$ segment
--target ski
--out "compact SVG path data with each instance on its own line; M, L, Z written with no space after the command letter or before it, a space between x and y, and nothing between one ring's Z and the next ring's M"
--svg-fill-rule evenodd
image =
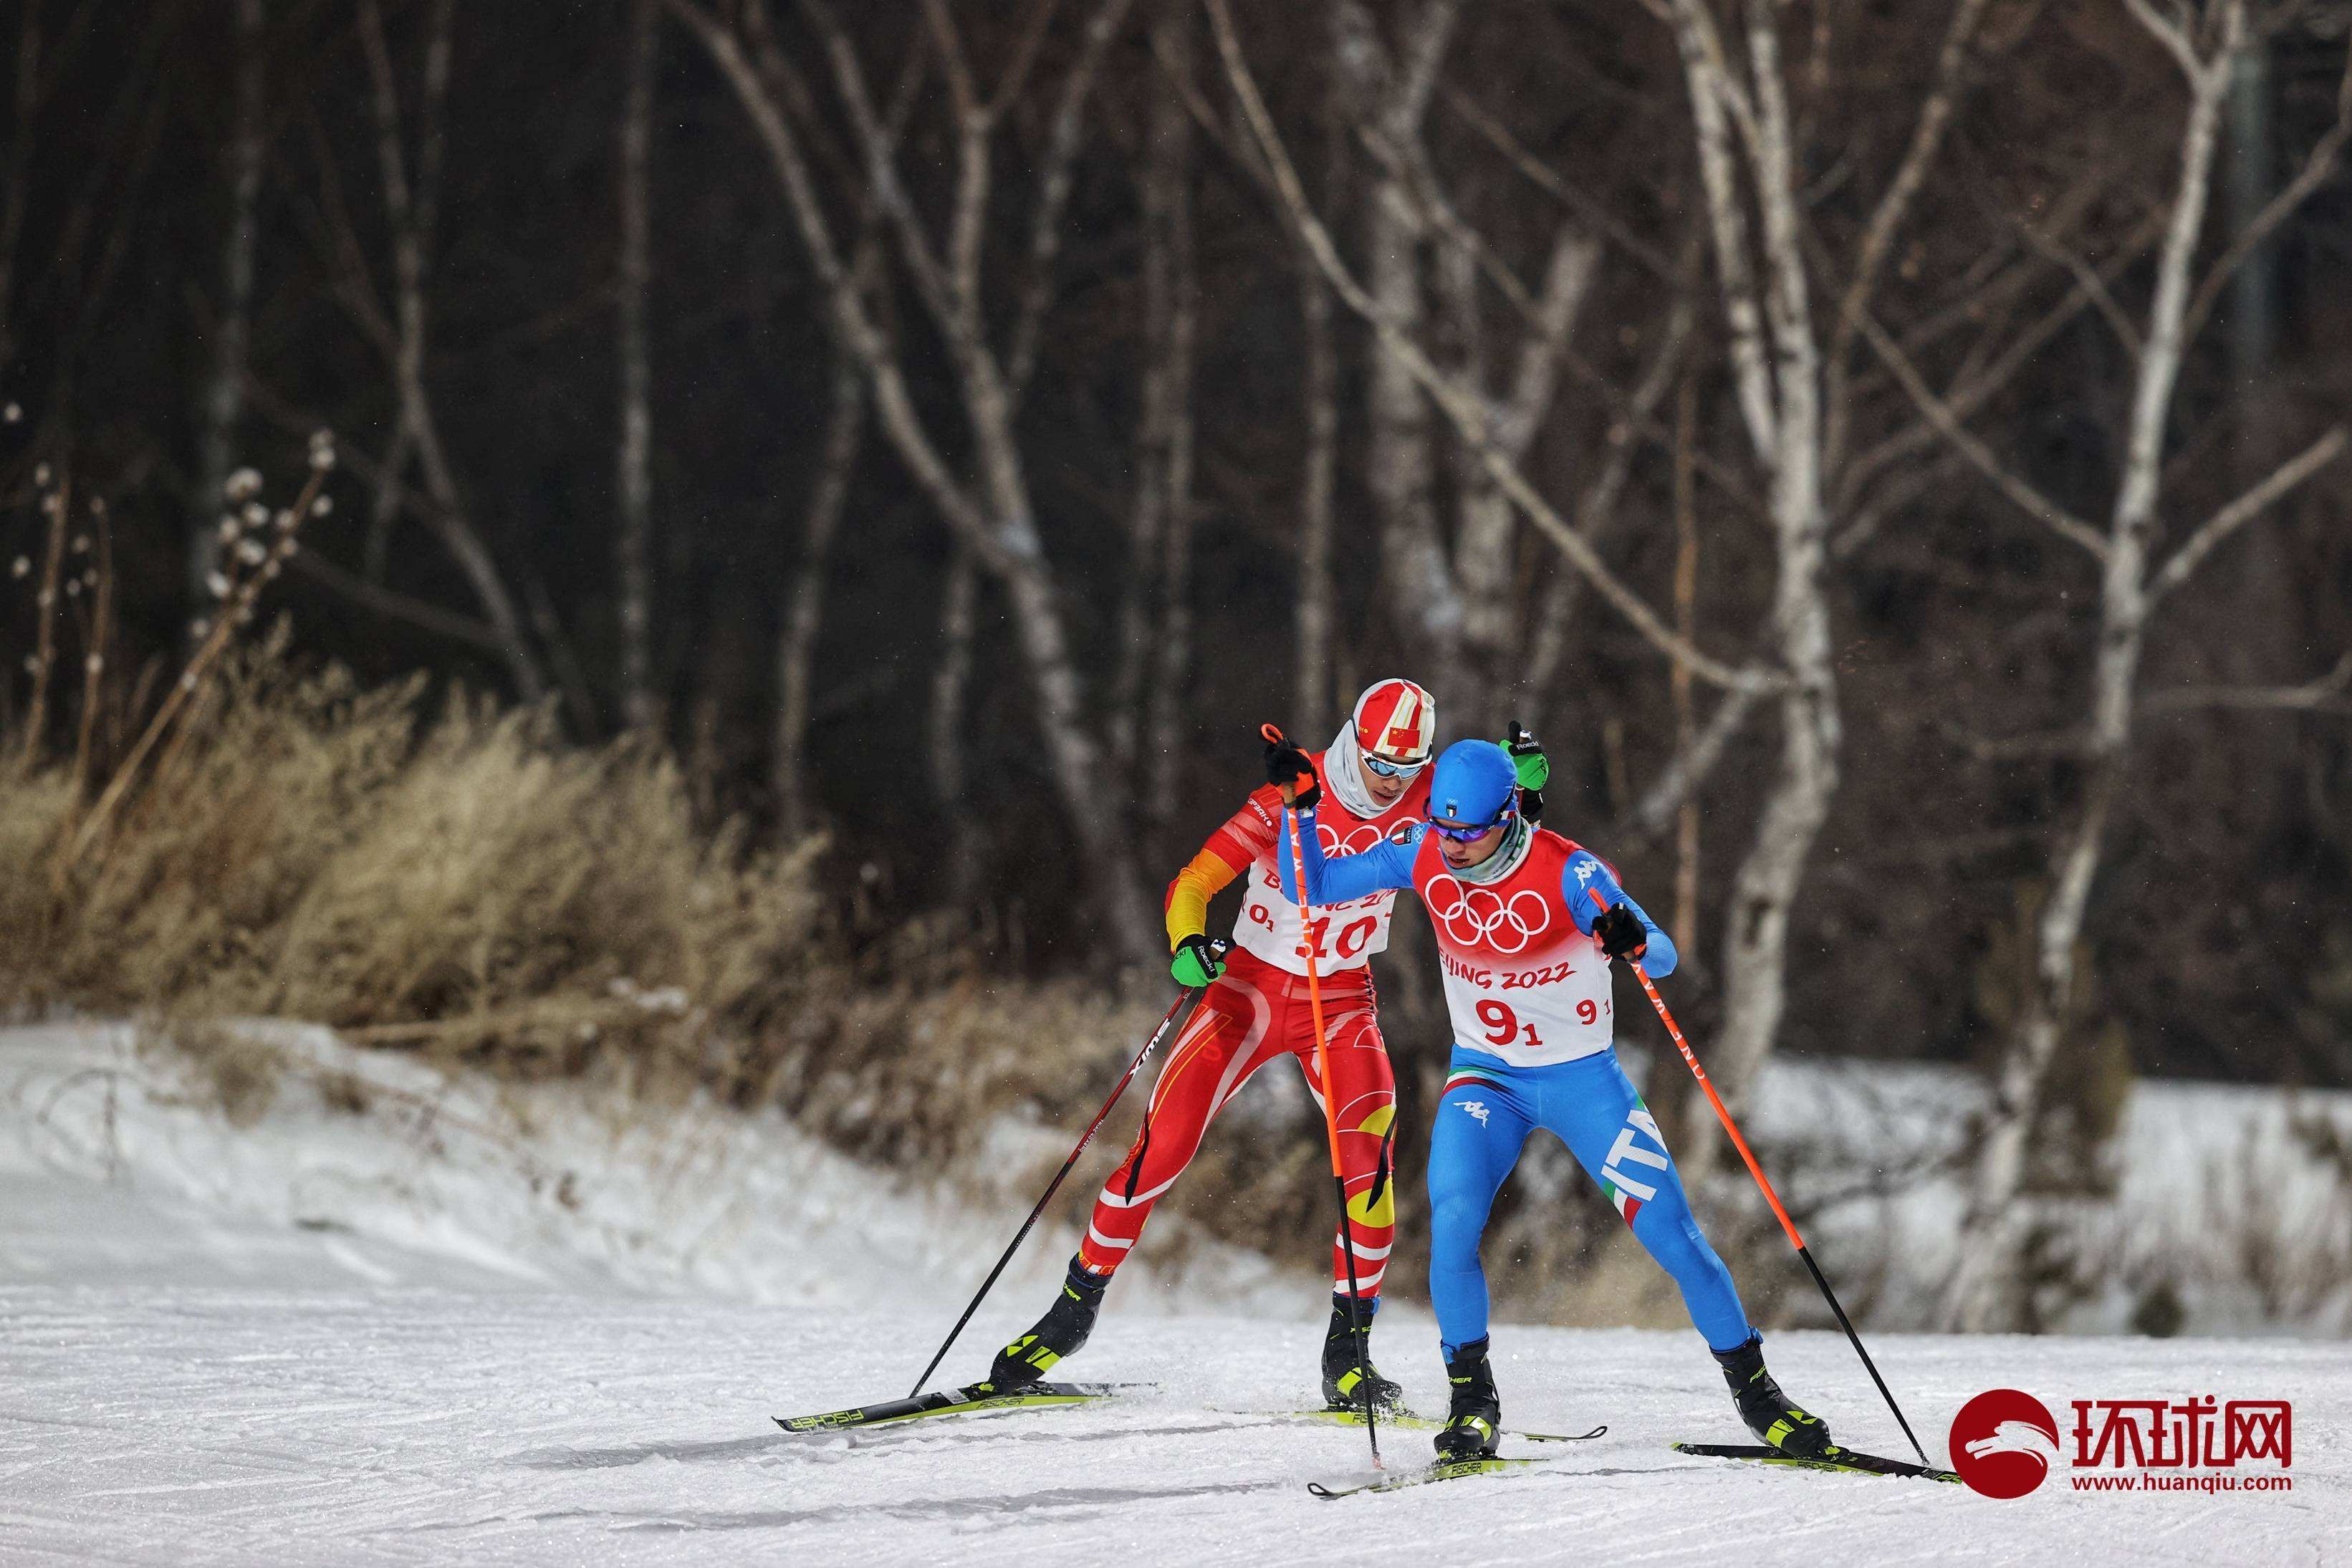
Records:
M1360 1427L1365 1423L1361 1410L1324 1408L1274 1412L1233 1412L1236 1414L1265 1415L1268 1419L1309 1421L1335 1425ZM1443 1421L1409 1413L1382 1411L1379 1416L1379 1426L1413 1431L1436 1431L1444 1428ZM1498 1436L1541 1443L1558 1443L1584 1441L1600 1437L1610 1429L1602 1424L1583 1434L1567 1435L1504 1430Z
M1953 1471L1936 1469L1907 1462L1837 1448L1820 1458L1806 1458L1770 1447L1748 1445L1724 1445L1676 1442L1670 1446L1676 1451L1696 1456L1743 1460L1790 1468L1919 1479L1958 1484L1960 1478Z
M1158 1384L1039 1383L1000 1393L983 1385L825 1413L772 1419L786 1432L805 1433L875 1426L935 1416L1080 1405L1158 1390Z
M1391 1491L1429 1483L1530 1468L1554 1462L1564 1455L1542 1458L1490 1458L1463 1460L1440 1461L1416 1469L1352 1485L1330 1487L1319 1482L1308 1482L1308 1491L1318 1498L1331 1500L1365 1493Z

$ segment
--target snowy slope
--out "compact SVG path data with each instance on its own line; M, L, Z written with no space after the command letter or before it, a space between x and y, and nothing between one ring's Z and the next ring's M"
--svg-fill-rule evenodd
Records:
M98 1203L91 1182L127 1190L141 1230L186 1231L176 1255L198 1273L252 1274L303 1232L320 1239L304 1255L369 1283L497 1283L721 1295L765 1304L854 1306L986 1269L981 1237L1008 1237L1067 1147L1059 1134L1002 1130L1003 1192L914 1186L841 1156L774 1117L748 1117L692 1102L667 1112L576 1083L501 1087L387 1052L352 1050L317 1028L257 1023L242 1026L274 1052L277 1094L248 1126L229 1125L199 1066L119 1025L0 1030L0 1197L27 1181L66 1181L53 1203ZM1190 1247L1181 1278L1143 1269L1139 1286L1173 1310L1274 1306L1315 1288L1304 1276L1281 1276L1256 1254L1205 1244ZM78 1249L70 1261L47 1262L58 1228L25 1216L21 1197L0 1211L0 1280L100 1265ZM1044 1292L1077 1241L1074 1230L1045 1224L1007 1277L1005 1288ZM1049 1148L1038 1172L1022 1145ZM232 1234L220 1227L236 1219L259 1222Z
M2236 1336L2252 1333L2352 1334L2352 1093L2144 1080L2134 1085L2105 1161L2110 1195L2089 1195L2054 1216L2070 1232L2064 1248L2090 1285L2057 1324L2068 1332L2114 1333L2127 1328L2135 1305L2161 1287L2179 1301L2186 1333ZM1944 1283L1957 1266L1969 1134L1987 1098L1982 1080L1950 1069L1878 1063L1800 1061L1782 1057L1762 1077L1748 1122L1781 1189L1802 1204L1843 1193L1805 1227L1821 1257L1841 1260L1842 1289L1882 1325L1933 1327ZM1735 1166L1736 1197L1752 1202Z
M255 1125L235 1130L122 1034L88 1030L12 1031L0 1039L0 1563L903 1563L1635 1562L1750 1564L1937 1562L2287 1563L2352 1562L2352 1371L2338 1347L2283 1342L1873 1338L1935 1458L1957 1406L1986 1386L2023 1386L2063 1413L2069 1397L2289 1397L2296 1403L2292 1493L2126 1496L2043 1490L2011 1504L1924 1483L1772 1472L1673 1455L1671 1438L1740 1440L1716 1372L1691 1334L1503 1328L1496 1342L1507 1418L1543 1430L1612 1429L1547 1471L1325 1503L1303 1484L1361 1469L1362 1435L1255 1416L1311 1397L1318 1341L1314 1288L1225 1259L1176 1286L1126 1277L1075 1374L1160 1381L1162 1394L1111 1407L1030 1413L811 1438L785 1437L767 1418L903 1393L1008 1221L996 1208L896 1189L774 1127L687 1108L676 1124L615 1133L572 1092L496 1097L396 1060L356 1057L308 1034L286 1038L321 1073L363 1072L375 1098L356 1116L298 1072ZM1891 1454L1901 1442L1841 1339L1784 1333L1770 1346L1781 1379L1855 1441ZM1427 1316L1384 1312L1376 1345L1419 1406L1439 1408L1443 1391ZM1033 1312L1065 1237L972 1327L947 1373L964 1378ZM1202 1315L1221 1291L1250 1317Z

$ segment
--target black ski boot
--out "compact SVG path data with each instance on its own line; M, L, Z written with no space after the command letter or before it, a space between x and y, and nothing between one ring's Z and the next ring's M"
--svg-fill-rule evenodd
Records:
M1329 1410L1362 1410L1368 1398L1379 1413L1391 1413L1402 1410L1402 1390L1399 1385L1379 1374L1369 1354L1369 1334L1376 1301L1362 1301L1363 1325L1361 1332L1351 1330L1349 1298L1335 1293L1333 1310L1322 1354L1322 1389Z
M1764 1366L1759 1336L1751 1334L1746 1343L1731 1351L1712 1353L1722 1368L1741 1419L1760 1440L1790 1455L1810 1459L1822 1457L1835 1446L1824 1422L1791 1403Z
M1039 1382L1060 1360L1076 1353L1089 1338L1108 1279L1089 1273L1075 1258L1056 1299L1044 1316L1025 1333L1006 1345L996 1354L986 1385L1003 1392Z
M1499 1440L1500 1422L1499 1399L1488 1361L1488 1340L1484 1337L1456 1347L1446 1363L1451 1394L1448 1421L1433 1441L1441 1463L1493 1457Z

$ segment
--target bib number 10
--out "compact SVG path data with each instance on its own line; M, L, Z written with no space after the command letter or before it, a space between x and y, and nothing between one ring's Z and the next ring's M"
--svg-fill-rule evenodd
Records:
M1336 954L1342 958L1353 958L1363 952L1377 925L1377 918L1367 915L1343 926L1337 938ZM1332 917L1326 915L1306 923L1306 940L1297 950L1298 956L1320 958L1334 956L1326 944Z

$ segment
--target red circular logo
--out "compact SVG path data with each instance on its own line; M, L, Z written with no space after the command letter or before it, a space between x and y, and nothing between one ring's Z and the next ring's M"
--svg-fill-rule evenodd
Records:
M1948 1437L1948 1451L1958 1474L1969 1488L1981 1494L1999 1499L2018 1499L2038 1489L2059 1458L2057 1426L2048 1410L2036 1397L2015 1389L1989 1390L1972 1398L1954 1417Z

